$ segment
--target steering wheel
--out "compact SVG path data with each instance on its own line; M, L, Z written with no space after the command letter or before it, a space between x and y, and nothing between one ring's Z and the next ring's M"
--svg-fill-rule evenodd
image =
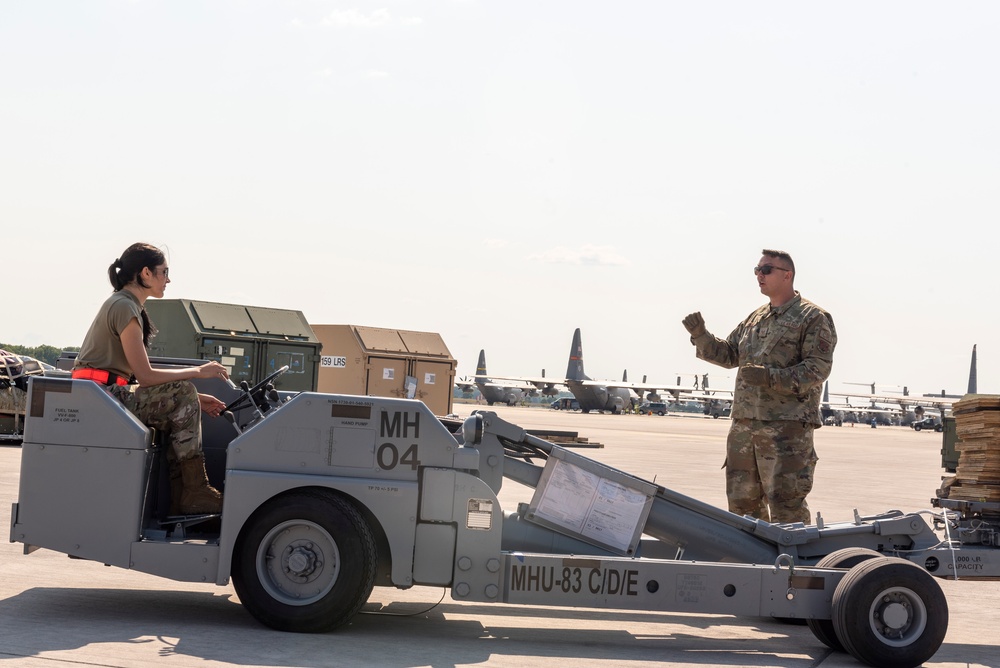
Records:
M249 405L249 401L252 400L256 403L255 395L260 394L268 384L289 369L289 365L285 365L271 373L251 388L245 392L242 392L240 396L224 407L223 412L243 409L245 404Z

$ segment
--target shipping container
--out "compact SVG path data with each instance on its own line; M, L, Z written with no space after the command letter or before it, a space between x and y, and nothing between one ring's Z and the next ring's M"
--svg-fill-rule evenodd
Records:
M326 393L347 394L417 399L423 402L438 416L452 413L452 393L456 363L440 335L432 333L352 325L317 325L313 329L323 348L319 371L318 391Z
M180 299L151 299L146 301L146 310L158 332L150 343L149 356L187 358L217 361L227 368L234 383L246 381L252 386L273 371L285 365L290 369L274 381L275 389L291 391L313 391L317 389L319 364L322 345L302 313L291 310Z

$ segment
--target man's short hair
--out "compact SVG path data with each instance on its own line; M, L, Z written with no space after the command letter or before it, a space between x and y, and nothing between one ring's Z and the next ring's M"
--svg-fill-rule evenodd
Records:
M795 265L789 253L779 250L767 249L763 249L761 254L787 262L790 269L795 273Z

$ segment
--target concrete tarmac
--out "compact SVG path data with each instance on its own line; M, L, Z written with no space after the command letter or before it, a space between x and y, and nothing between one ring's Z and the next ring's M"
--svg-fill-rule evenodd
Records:
M349 626L322 635L278 633L260 625L240 605L231 587L181 583L77 559L43 549L23 556L21 544L0 543L0 667L137 666L380 666L398 668L477 666L575 668L582 666L642 666L835 668L860 665L848 654L830 651L806 628L761 618L463 603L452 600L446 589L422 587L404 590L376 587L367 605ZM544 409L494 407L500 417L526 428L571 430L605 447L575 451L705 502L725 508L724 477L721 467L729 421L694 415L642 416L569 413ZM830 522L851 519L855 507L863 516L893 509L912 511L927 509L944 472L940 463L941 435L896 427L857 427L821 428L815 436L820 461L809 507ZM949 602L950 624L943 646L926 665L938 667L1000 667L1000 582L939 581ZM9 528L11 505L17 499L20 447L0 446L0 523ZM531 490L507 483L499 496L505 510L530 499ZM455 411L464 417L477 406L458 404Z

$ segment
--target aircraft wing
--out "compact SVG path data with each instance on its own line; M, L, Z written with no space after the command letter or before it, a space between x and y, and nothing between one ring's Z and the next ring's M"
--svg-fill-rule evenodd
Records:
M589 379L580 381L571 381L575 384L591 387L620 388L637 391L661 391L671 393L690 393L699 394L692 386L679 386L671 384L661 384L623 381L617 380L601 380ZM508 381L512 383L520 383L529 384L538 388L557 385L568 386L569 380L552 377L496 376L492 374L488 376L475 376L476 380ZM727 395L731 397L733 393L731 390L722 390L710 389L707 394L700 394L704 398L721 398L715 395Z
M536 389L535 385L525 382L520 382L516 380L511 380L508 382L495 382L505 380L505 379L493 377L477 376L463 376L454 380L454 385L466 392L471 391L479 386L492 387L494 388L532 391Z
M830 392L831 396L845 397L849 404L851 398L856 398L861 401L866 401L872 404L893 404L901 407L914 407L949 408L958 400L953 398L916 396L911 395L901 396L865 394L834 393ZM852 408L864 410L859 405Z
M506 389L531 390L537 389L534 386L529 384L489 382L487 383L480 383L486 387L492 387Z
M734 397L734 392L730 390L716 390L710 389L708 392L692 391L683 392L679 395L681 399L688 400L696 400L703 401L723 399L724 400L732 400Z
M541 389L542 387L560 384L564 384L562 380L557 379L543 378L520 377L488 376L478 375L473 377L477 383L484 383L488 386L528 390Z
M695 401L708 401L721 400L732 401L734 393L732 390L712 389L705 391L695 390L690 386L679 386L671 384L639 383L612 381L587 380L581 382L585 386L597 386L611 388L619 388L628 389L641 396L645 392L664 393L672 395L678 400Z
M869 413L893 415L900 415L904 412L901 408L873 407L869 405L829 404L824 403L821 407L825 409L848 413L848 412L859 413Z
M899 409L889 409L885 408L881 409L877 408L857 408L852 411L858 413L865 413L872 414L870 413L880 414L895 415L899 415L903 412Z
M490 375L488 376L477 375L474 378L481 382L485 380L496 381L506 381L511 384L503 386L520 387L528 389L541 389L547 386L566 385L565 379L541 377L511 377Z

